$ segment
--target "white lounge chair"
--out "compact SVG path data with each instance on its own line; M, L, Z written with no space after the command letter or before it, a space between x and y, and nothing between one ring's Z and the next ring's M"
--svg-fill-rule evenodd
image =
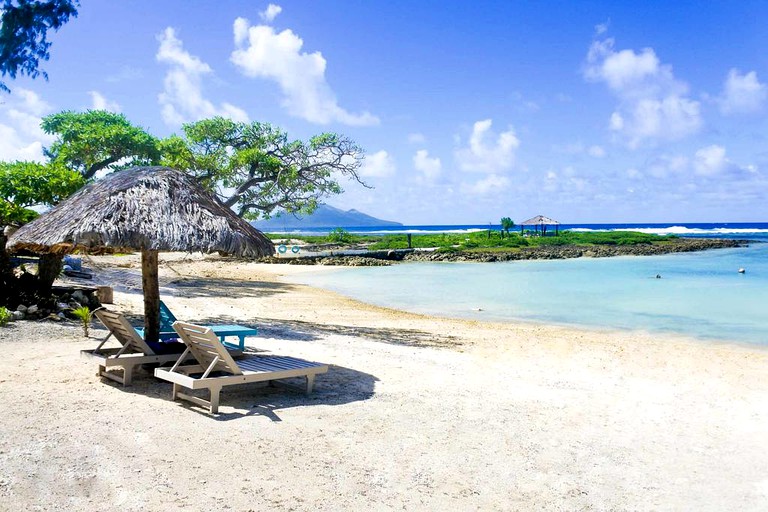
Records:
M210 328L177 321L172 325L188 348L172 368L155 368L155 376L159 378L173 383L172 400L183 399L208 409L213 415L218 412L220 390L225 386L258 382L267 382L275 380L296 377L306 377L307 394L311 393L316 375L328 371L328 365L303 360L290 357L273 355L261 355L245 357L235 361ZM180 392L179 386L192 390L199 389L208 389L210 393L210 401ZM196 360L198 364L184 365L184 361L191 354Z
M97 361L99 365L98 375L115 381L126 386L131 384L134 369L138 366L146 364L161 364L177 361L184 350L184 345L177 342L163 342L155 344L145 342L135 329L122 314L104 309L94 311L95 316L102 322L109 331L109 335L93 350L81 350L81 357ZM122 346L117 348L103 348L104 344L112 335ZM122 376L114 371L108 371L112 368L122 368L123 372Z

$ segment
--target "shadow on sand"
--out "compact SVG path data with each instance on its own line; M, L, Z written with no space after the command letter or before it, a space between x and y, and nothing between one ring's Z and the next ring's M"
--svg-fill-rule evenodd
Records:
M369 399L374 395L375 384L378 380L375 376L340 366L331 366L328 372L317 376L312 394L308 396L304 393L305 385L303 378L287 379L269 385L262 383L248 384L225 387L221 393L221 406L218 414L210 415L207 410L184 401L175 402L180 406L211 417L219 421L225 421L250 416L264 416L274 421L282 421L278 412L283 409L316 405L336 406ZM134 393L162 400L170 401L172 384L153 377L151 368L135 373L132 385L126 387L107 379L101 378L102 382L128 393ZM184 391L189 394L198 395L207 399L207 391ZM230 413L231 408L236 409Z

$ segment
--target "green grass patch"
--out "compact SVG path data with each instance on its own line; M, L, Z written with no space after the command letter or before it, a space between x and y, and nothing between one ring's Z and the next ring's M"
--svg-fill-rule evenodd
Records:
M663 236L629 231L595 232L579 232L563 231L556 236L550 232L545 236L528 235L524 236L517 232L502 235L498 230L488 230L469 233L440 233L411 235L411 248L437 248L442 251L454 251L471 250L475 251L490 250L499 251L520 249L525 247L578 245L582 246L597 245L630 245L668 243L678 237L674 235ZM320 244L332 242L341 242L352 245L367 245L370 250L407 249L409 244L406 234L379 235L356 235L335 229L330 235L313 236L280 234L267 234L271 240L290 238L310 244Z

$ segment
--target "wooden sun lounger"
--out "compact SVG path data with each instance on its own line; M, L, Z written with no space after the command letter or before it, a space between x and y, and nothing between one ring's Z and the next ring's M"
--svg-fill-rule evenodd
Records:
M104 309L99 309L93 314L109 329L109 334L94 350L81 350L81 357L94 360L99 364L99 376L113 380L126 386L131 384L134 369L138 366L146 364L160 364L178 361L181 350L174 353L156 353L142 338L122 314ZM123 347L117 348L102 348L112 334ZM122 376L113 371L108 371L112 368L122 368L123 372Z
M231 356L210 328L177 321L172 325L188 348L172 368L155 368L155 376L159 378L173 383L172 400L182 399L208 409L213 415L218 412L220 391L225 386L258 382L265 382L294 377L306 377L307 387L307 394L311 393L316 375L328 371L328 365L303 360L285 356L265 355L245 357L236 361ZM190 389L208 389L210 393L210 401L180 392L179 387ZM191 355L196 359L198 364L182 365L187 355Z

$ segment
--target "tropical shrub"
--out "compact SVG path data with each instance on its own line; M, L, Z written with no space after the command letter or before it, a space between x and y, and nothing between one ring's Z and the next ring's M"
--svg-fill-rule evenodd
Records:
M87 306L82 306L79 308L77 308L72 311L72 314L81 321L85 337L89 337L89 328L93 313L91 311Z
M341 227L337 227L329 233L327 238L329 242L344 243L352 241L352 235Z
M4 307L0 307L0 327L5 326L12 318L12 314L8 309Z

